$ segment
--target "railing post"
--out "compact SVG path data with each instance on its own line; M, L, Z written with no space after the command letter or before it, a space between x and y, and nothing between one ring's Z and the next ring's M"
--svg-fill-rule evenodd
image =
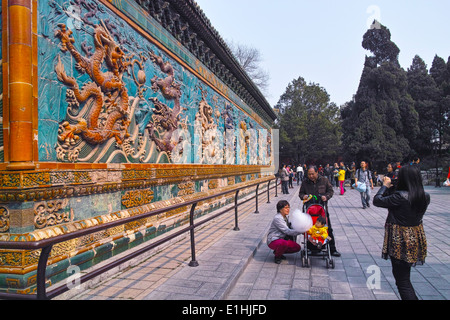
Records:
M36 295L26 295L22 298L20 294L0 292L0 299L28 299L48 300L70 289L68 285L56 288L47 293L46 290L46 268L48 263L48 259L53 246L58 243L90 234L125 223L139 219L140 217L125 218L125 222L121 221L108 222L101 226L94 226L92 230L84 230L74 231L75 235L71 235L63 240L58 237L49 241L43 241L43 243L37 243L24 242L23 244L12 246L12 249L28 249L36 250L41 248L36 274ZM139 250L90 272L81 277L81 282L91 279L106 271L111 269L155 247L190 230L191 250L191 255L192 259L189 265L194 267L199 265L196 260L195 243L195 233L194 214L197 203L201 200L197 199L189 203L180 204L170 209L184 207L191 205L189 218L190 222L190 226L143 248ZM228 191L218 194L221 195L228 195L235 191L235 225L234 230L239 232L238 221L238 197L240 189ZM10 248L9 242L0 241L0 249ZM145 216L153 216L159 213L161 209L153 210L145 214ZM217 215L218 216L230 211L232 206ZM257 186L257 195L260 182L245 187ZM201 199L210 199L218 196L216 195L203 198ZM268 181L268 196L270 187L270 181ZM206 221L202 221L196 225L201 225ZM207 220L208 221L216 217L216 215Z
M189 220L190 218L190 231L191 251L191 260L189 264L189 266L193 267L197 267L199 265L197 261L196 262L195 246L194 227L194 213L197 202L191 206L190 215Z
M48 300L48 298L46 294L46 269L48 258L50 254L52 248L52 244L41 249L41 253L39 258L37 270L37 280L36 278L37 286L37 299L40 300Z
M273 197L278 197L277 193L278 183L277 185L278 179L277 177L275 180L275 196Z
M239 231L240 230L238 226L238 198L239 190L237 190L235 196L235 226L233 230L235 231Z
M268 181L267 188L267 196L268 198L267 203L270 203L270 182L272 181Z
M256 209L254 213L257 214L255 213L259 213L258 208L258 194L259 184L257 184L256 189Z

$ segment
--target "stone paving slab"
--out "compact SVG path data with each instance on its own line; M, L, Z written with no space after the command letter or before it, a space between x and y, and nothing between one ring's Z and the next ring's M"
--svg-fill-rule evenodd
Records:
M179 237L169 243L149 252L145 257L141 257L96 278L86 284L82 284L80 290L73 289L53 299L58 300L142 300L168 280L177 279L184 279L185 274L176 274L183 268L187 269L183 272L192 273L193 278L199 281L203 278L209 278L211 283L203 285L199 290L200 296L206 291L210 291L224 285L227 276L216 276L235 272L236 262L242 261L242 255L247 255L249 247L253 247L262 240L256 236L249 237L250 241L247 247L239 248L230 245L219 254L215 252L209 252L206 259L200 258L200 254L205 251L218 241L230 241L222 237L228 233L234 233L234 210L231 211L197 228L195 232L196 259L200 264L202 272L196 267L189 267L188 264L191 260L189 232ZM255 208L255 200L251 200L239 206L239 227L242 229L248 216L255 216L252 223L263 232L267 223L259 221L260 214L254 214ZM259 211L263 212L268 197L265 192L259 196ZM281 191L275 199L275 190L271 189L270 198L273 207L278 199L282 199ZM160 297L170 296L170 292L158 292ZM167 291L173 290L173 281L169 282ZM190 291L183 287L178 293ZM243 201L252 195L243 198L239 202ZM190 295L190 299L197 298Z
M239 222L239 231L231 230L222 236L220 240L215 243L197 258L200 266L194 267L185 266L173 276L178 281L170 282L166 282L144 298L147 300L183 300L187 299L202 300L224 300L230 289L234 287L236 281L245 269L258 248L265 242L265 237L276 210L274 210L277 201L284 199L289 199L295 196L292 192L290 195L279 195L277 198L271 197L271 203L267 203L267 199L259 203L259 214L249 214L246 218ZM190 282L183 285L184 280L189 280ZM188 296L184 291L189 290ZM245 286L240 289L245 291ZM214 270L210 266L216 266Z
M346 194L341 197L335 187L335 195L328 204L337 247L343 256L334 258L335 269L326 269L325 259L312 258L312 268L302 268L300 254L292 254L279 265L274 263L272 250L267 247L265 237L272 219L276 212L275 207L278 200L285 199L291 203L291 212L300 206L297 187L287 195L278 194L277 199L271 194L271 204L266 204L267 198L260 198L259 214L254 214L254 201L250 201L240 209L239 231L234 231L234 214L196 232L196 242L198 267L189 267L190 252L188 239L182 240L162 250L151 258L124 271L79 295L74 298L80 300L104 299L153 300L399 300L398 294L392 274L390 262L380 258L387 210L372 206L364 210L361 205L359 193L348 188ZM424 218L424 224L428 245L426 264L412 269L411 279L420 300L448 300L450 296L450 239L442 236L450 223L450 188L425 187L431 196L431 204ZM368 288L367 283L376 272L377 288ZM372 198L378 189L372 191Z
M384 234L384 223L388 210L372 206L367 209L363 209L358 191L350 189L341 197L335 188L335 194L329 203L330 219L333 227L337 249L343 255L339 258L333 257L336 269L327 269L323 259L312 258L312 268L302 268L300 254L285 255L289 258L278 265L274 264L272 251L265 245L260 246L244 272L226 298L232 300L268 299L295 300L398 300L399 297L392 274L390 262L380 258ZM424 219L424 228L427 236L428 254L425 265L413 268L411 275L412 283L420 300L448 300L450 289L450 252L449 239L443 236L450 223L450 188L425 187L431 196L431 203ZM248 274L252 272L252 277L265 282L252 282ZM267 294L262 298L261 285L268 290ZM286 278L286 270L291 270L291 278ZM378 285L374 288L368 288L368 283ZM372 200L378 189L372 191ZM300 206L299 201L290 207ZM375 272L378 276L375 282Z

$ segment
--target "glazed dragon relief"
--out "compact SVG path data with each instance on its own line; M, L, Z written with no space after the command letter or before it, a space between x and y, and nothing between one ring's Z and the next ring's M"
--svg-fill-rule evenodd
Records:
M68 87L76 104L90 105L90 110L85 117L79 116L77 119L78 123L74 124L64 121L60 126L57 140L65 146L74 145L80 138L92 145L99 145L114 137L119 146L129 137L128 128L130 122L128 113L129 101L128 92L122 79L123 73L127 71L130 62L121 49L115 42L105 26L96 25L94 31L94 39L95 51L89 58L81 55L74 45L75 40L72 36L72 31L63 24L58 24L59 30L55 30L55 36L61 40L61 51L70 53L76 62L76 67L80 72L88 74L92 81L85 84L80 88L75 78L67 75L59 56L55 70L58 80ZM106 64L108 71L104 72L104 64Z
M200 163L211 164L219 164L223 163L223 150L220 143L223 142L222 134L218 129L218 127L214 120L214 115L217 119L221 115L219 111L214 112L212 107L208 103L206 99L207 92L200 87L200 90L202 95L202 99L199 104L198 110L195 120L195 133L200 137L201 143L200 149L198 150Z
M167 60L166 62L159 56L150 51L148 53L152 62L157 65L162 72L167 75L164 79L154 76L151 80L151 87L154 92L160 92L165 99L174 101L174 105L172 109L155 97L149 99L154 104L152 119L148 124L146 128L150 138L161 152L166 152L170 157L173 150L180 141L175 141L178 136L173 134L180 126L185 129L187 127L185 123L181 123L180 118L182 109L180 101L181 95L180 84L176 82L174 70L173 66Z

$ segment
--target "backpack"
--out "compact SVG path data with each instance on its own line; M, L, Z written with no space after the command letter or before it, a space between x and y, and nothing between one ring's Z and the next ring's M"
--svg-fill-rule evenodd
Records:
M372 180L371 179L373 180L372 174L370 170L368 168L367 170L368 176L368 180ZM360 170L362 169L358 169L357 172L357 179L360 180Z

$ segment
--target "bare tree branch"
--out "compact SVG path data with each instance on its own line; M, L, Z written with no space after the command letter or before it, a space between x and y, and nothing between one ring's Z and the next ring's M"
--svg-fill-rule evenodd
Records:
M236 44L232 42L226 42L237 60L244 70L255 84L259 88L263 94L267 95L267 92L270 78L269 73L261 68L261 64L262 60L261 55L258 49L241 44Z

